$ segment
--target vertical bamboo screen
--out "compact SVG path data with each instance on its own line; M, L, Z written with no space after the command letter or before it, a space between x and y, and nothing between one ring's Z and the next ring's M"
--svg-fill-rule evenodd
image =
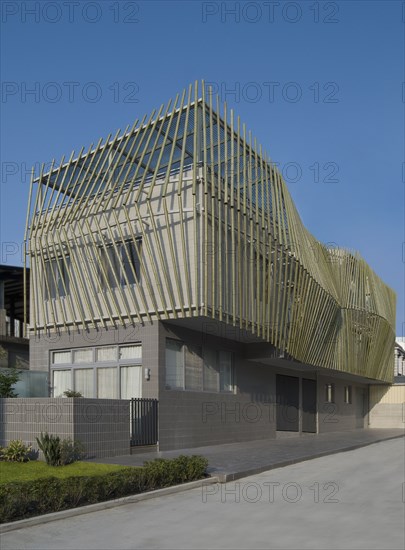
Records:
M244 126L225 105L221 116L218 102L197 83L169 103L124 131L70 157L32 178L27 218L26 240L31 269L30 327L33 332L72 327L102 327L180 317L207 316L249 331L302 362L388 381L392 376L395 312L395 294L377 276L358 254L340 249L328 249L314 238L303 225L281 175Z

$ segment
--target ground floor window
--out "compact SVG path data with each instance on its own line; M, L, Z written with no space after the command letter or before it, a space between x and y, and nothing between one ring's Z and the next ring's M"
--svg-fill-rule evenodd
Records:
M197 346L186 344L181 341L168 338L166 341L166 389L175 389L216 392L234 392L233 373L233 353L226 350L219 350L206 346Z
M127 399L141 397L142 389L142 348L140 344L131 344L133 345L117 346L91 347L73 350L63 350L51 352L52 393L54 397L63 397L64 392L68 390L80 392L83 397L94 398Z
M183 342L172 339L166 339L166 387L169 389L184 389L184 367L185 363L184 358L184 347Z
M89 368L83 369L79 368L72 369L74 386L75 391L80 392L82 396L90 398L94 397L94 376L93 369Z
M347 404L351 404L352 402L352 386L349 385L344 387L344 402Z
M325 385L325 401L328 403L334 403L335 401L335 385L331 383Z

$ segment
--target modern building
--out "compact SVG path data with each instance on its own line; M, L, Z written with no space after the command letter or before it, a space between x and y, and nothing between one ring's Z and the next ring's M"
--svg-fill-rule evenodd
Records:
M30 369L49 371L53 396L59 396L67 389L74 389L86 397L113 398L147 397L159 399L159 448L169 449L282 436L289 433L310 433L367 427L369 385L393 382L395 295L357 253L324 247L303 225L281 174L243 124L209 95L197 83L174 100L128 128L56 164L33 179L30 192L26 246L31 270L30 327Z

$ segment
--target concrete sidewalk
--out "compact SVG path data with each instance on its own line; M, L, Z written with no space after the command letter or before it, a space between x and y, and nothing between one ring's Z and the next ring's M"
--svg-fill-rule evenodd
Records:
M369 429L320 434L310 434L303 436L294 436L275 439L253 441L160 452L147 452L110 458L89 460L93 462L116 464L132 466L141 465L147 460L151 460L155 458L173 458L182 454L187 455L197 454L206 457L209 462L208 473L217 476L220 482L225 482L260 473L269 470L327 455L348 451L386 440L405 436L405 428L403 429Z

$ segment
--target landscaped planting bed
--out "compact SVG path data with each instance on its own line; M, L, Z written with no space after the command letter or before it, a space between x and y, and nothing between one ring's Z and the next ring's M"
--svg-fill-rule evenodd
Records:
M207 460L200 456L180 456L174 459L158 459L145 463L143 467L127 467L81 462L77 462L64 466L51 467L40 461L19 463L0 462L0 523L9 522L29 517L127 496L200 479L206 476Z

